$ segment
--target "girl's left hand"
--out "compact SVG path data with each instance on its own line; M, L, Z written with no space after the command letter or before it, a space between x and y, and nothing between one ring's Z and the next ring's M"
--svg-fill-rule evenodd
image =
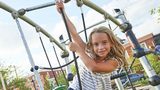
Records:
M69 41L68 46L70 50L71 51L76 52L77 50L78 48L79 50L79 46L76 44L72 42L70 42Z

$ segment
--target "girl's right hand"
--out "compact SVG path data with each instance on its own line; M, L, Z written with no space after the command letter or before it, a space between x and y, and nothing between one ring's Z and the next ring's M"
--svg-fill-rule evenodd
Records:
M76 44L72 42L70 42L69 41L68 46L70 50L71 51L76 52L80 47Z
M64 6L62 1L58 2L60 1L56 1L56 7L57 11L61 14L60 8L62 8L63 12L64 10Z

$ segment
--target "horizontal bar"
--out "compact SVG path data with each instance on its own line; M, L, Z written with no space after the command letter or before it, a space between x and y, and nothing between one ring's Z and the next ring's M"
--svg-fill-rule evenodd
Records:
M30 11L42 8L50 6L55 5L55 2L57 1L54 1L50 2L43 4L31 7L25 9L25 11L28 11L26 12Z
M20 18L29 24L34 27L39 26L40 27L40 31L46 36L49 38L53 38L55 40L53 42L62 50L64 51L65 49L61 46L62 45L57 42L59 41L57 41L48 33L41 27L37 24L25 16L22 16L18 15L19 17ZM0 1L0 8L1 8L9 12L10 13L14 12L12 11L17 11L4 3Z

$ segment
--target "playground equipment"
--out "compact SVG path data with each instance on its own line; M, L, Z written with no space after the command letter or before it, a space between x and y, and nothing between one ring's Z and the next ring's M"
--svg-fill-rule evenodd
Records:
M143 49L139 44L139 43L134 35L132 31L132 26L126 19L124 15L120 9L114 9L115 15L117 16L113 17L108 13L107 12L96 5L88 0L76 0L77 6L80 7L84 4L89 7L90 7L101 14L104 15L105 19L112 21L115 24L120 27L121 31L126 34L127 38L134 49L134 55L132 55L136 58L140 58L140 62L141 62L146 72L149 77L149 83L157 89L155 90L160 90L160 77L156 75L156 74L152 68L145 55L152 53L156 55L160 55L160 49L158 45L155 50L156 51L152 51L148 49ZM22 29L18 20L18 18L20 18L25 21L31 25L36 28L38 27L38 32L40 32L44 34L47 37L51 39L50 41L55 43L63 52L61 56L64 58L68 57L68 51L60 44L48 33L42 28L24 15L27 12L38 9L50 6L55 5L55 1L41 5L25 9L21 9L17 11L10 7L4 3L0 1L0 8L1 8L7 11L12 14L13 19L15 19L24 44L30 61L32 67L31 69L34 73L38 82L39 86L41 90L44 90L43 86L40 80L40 78L37 71L38 69L38 68L48 69L46 68L42 67L35 66L32 56L30 52L26 41L24 35L22 31ZM116 75L111 77L111 79L114 78L118 82L117 84L120 89L123 90L123 88L119 81L118 77L120 77L128 74L124 73L119 73L121 74L116 74ZM67 59L66 61L66 65L63 65L59 67L56 68L61 68L68 65L69 64L74 61L75 61L76 71L77 69L77 75L79 75L77 66L76 61L77 58L73 52L74 60L73 60L70 62L69 63ZM85 28L83 13L82 13L82 17L84 26L84 30L80 32L78 33L80 33L87 30L89 28L99 24L105 22L105 21L100 22L91 26L87 28ZM57 89L61 90L64 89L63 85L59 85L57 82L57 88L54 89L59 90ZM68 31L69 40L72 41L70 35ZM132 65L133 65L135 58L130 66L130 69ZM49 69L54 69L50 64L50 68L47 68ZM65 3L69 2L69 0L64 0ZM70 73L69 67L68 69L67 67L68 73ZM66 28L67 30L67 23L65 23ZM80 81L80 76L79 78L79 83ZM64 41L61 43L65 43ZM132 89L135 90L135 88ZM61 11L63 14L62 10ZM85 35L87 34L86 32ZM87 37L86 40L87 42ZM81 88L81 83L80 86ZM82 11L82 7L81 10Z

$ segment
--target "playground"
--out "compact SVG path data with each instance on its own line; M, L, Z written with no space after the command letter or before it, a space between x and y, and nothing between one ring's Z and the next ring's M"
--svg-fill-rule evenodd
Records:
M76 54L68 49L68 41L72 42L72 38L70 37L70 33L68 33L68 29L67 24L65 21L65 17L63 17L64 21L61 18L56 11L55 4L56 1L49 1L51 0L43 1L31 1L25 2L17 0L13 3L8 0L0 0L0 12L1 16L0 21L0 29L1 33L0 46L1 51L0 60L7 62L8 66L12 64L22 66L20 69L26 72L25 76L33 74L37 80L38 90L45 90L40 78L39 72L45 70L51 70L55 81L56 87L54 87L54 90L62 90L71 83L72 80L68 80L71 76L66 77L65 73L62 71L65 69L67 74L72 73L70 64L73 63L77 72L77 77L79 74L78 67L81 67L82 62ZM131 90L140 90L138 88L136 89L132 84L128 76L136 58L138 58L148 77L149 84L147 88L155 88L152 90L160 90L160 77L156 73L152 67L146 55L152 54L156 55L160 55L160 46L156 45L154 50L143 48L139 44L137 39L147 34L151 33L156 34L160 33L159 30L160 27L157 23L158 14L150 15L149 11L156 6L160 6L157 2L160 0L147 1L143 0L143 1L122 0L118 1L101 1L77 0L73 1L68 0L64 0L63 2L66 8L66 13L68 13L69 17L73 22L76 26L77 30L85 42L89 36L88 36L92 29L97 26L106 26L112 30L117 37L121 40L125 42L130 42L131 46L134 48L133 59L128 68L122 68L115 72L111 76L111 80L114 79L118 90L125 90L123 85L121 82L119 77L127 76L130 86ZM57 69L61 70L62 74L65 79L65 83L69 81L66 86L59 84L53 71ZM6 90L5 82L3 80L3 72L0 76L3 89ZM148 12L143 12L143 8L147 6ZM81 90L81 85L79 82L79 84ZM78 77L79 81L80 82L80 77Z

